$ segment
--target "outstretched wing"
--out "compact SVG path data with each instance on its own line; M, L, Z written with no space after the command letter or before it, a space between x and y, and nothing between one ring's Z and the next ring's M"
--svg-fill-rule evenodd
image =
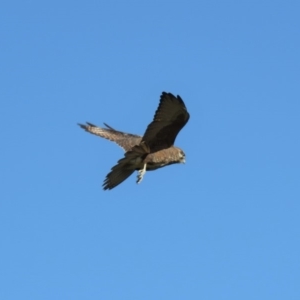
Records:
M88 132L104 138L109 140L115 142L126 151L128 151L134 147L134 146L139 144L142 138L143 137L136 135L122 132L114 129L108 125L104 123L104 124L107 128L102 128L87 122L86 124L78 124L79 126Z
M149 124L143 137L141 142L145 142L149 147L151 153L156 152L163 149L166 149L172 146L179 132L184 126L188 121L190 116L183 101L179 95L176 97L170 93L163 92L160 98L160 103L156 111L153 121Z

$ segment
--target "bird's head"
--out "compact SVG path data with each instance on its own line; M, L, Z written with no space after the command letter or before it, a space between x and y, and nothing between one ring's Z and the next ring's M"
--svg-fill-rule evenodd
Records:
M179 163L185 163L186 162L185 158L185 154L181 149L177 149L179 150L178 153Z

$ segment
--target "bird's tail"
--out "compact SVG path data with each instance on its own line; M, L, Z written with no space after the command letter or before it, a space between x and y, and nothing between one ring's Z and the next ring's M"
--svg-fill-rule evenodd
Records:
M112 168L110 173L106 177L104 181L103 186L104 190L112 189L121 183L125 180L136 170L143 168L143 162L149 152L148 153L149 148L143 143L133 147L131 151L126 152L123 158L119 160L117 164Z

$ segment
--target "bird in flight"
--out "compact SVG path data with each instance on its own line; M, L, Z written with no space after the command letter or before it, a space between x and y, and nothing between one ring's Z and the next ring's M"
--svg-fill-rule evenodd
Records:
M174 146L175 139L179 132L185 125L188 121L190 116L183 101L179 95L176 97L170 93L162 92L159 105L155 113L153 121L149 124L143 136L121 132L116 130L104 123L104 128L98 127L90 123L82 124L77 124L86 131L114 142L124 149L125 154L111 170L104 181L103 186L103 190L110 190L117 186L130 176L135 170L138 171L137 183L140 183L146 171L155 170L162 167L177 163L185 163L185 153L179 148Z

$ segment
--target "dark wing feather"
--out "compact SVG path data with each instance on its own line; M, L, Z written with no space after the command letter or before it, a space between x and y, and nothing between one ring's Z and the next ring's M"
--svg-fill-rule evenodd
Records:
M179 95L176 97L170 93L163 92L160 99L160 103L156 112L153 120L148 126L142 140L144 142L149 146L151 153L164 149L171 147L174 143L175 139L179 132L184 126L188 121L190 116L183 101Z
M86 124L78 124L79 126L88 132L107 139L111 141L115 142L126 151L128 151L134 147L134 146L139 144L142 138L143 137L136 135L122 132L114 129L108 125L104 123L105 127L107 128L103 128L99 127L87 122Z

